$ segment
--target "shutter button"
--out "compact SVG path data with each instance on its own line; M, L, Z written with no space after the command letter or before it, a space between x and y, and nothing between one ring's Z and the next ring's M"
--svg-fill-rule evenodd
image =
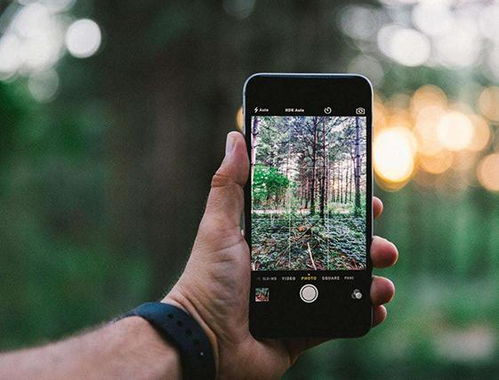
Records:
M299 294L302 301L306 303L311 303L315 301L318 297L318 292L319 294L317 287L311 284L306 284L300 289Z

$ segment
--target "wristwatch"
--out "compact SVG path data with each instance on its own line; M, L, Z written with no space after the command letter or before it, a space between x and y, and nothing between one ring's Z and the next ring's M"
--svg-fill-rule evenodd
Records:
M180 308L169 304L158 302L149 302L141 305L117 318L117 320L132 316L138 316L148 321L158 332L161 336L179 350L182 367L183 378L187 380L196 380L201 379L211 380L216 378L216 371L212 345L207 336L201 327L194 318Z

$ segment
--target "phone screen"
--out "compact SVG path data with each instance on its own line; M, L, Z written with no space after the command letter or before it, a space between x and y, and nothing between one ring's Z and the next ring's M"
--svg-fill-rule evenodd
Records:
M246 131L251 167L250 179L247 193L245 228L251 254L250 327L255 336L269 337L356 336L366 333L371 323L371 310L369 299L371 268L368 252L371 239L371 167L370 154L371 92L369 84L359 76L306 76L266 75L253 77L253 83L247 84L245 98Z

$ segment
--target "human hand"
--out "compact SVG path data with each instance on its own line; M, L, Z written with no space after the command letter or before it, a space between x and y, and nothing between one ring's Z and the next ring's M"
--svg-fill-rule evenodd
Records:
M257 340L250 334L248 321L250 280L250 255L249 248L241 232L240 220L244 207L244 188L249 172L248 154L243 136L237 132L230 132L227 137L226 154L221 166L213 177L205 212L200 225L191 254L185 269L179 280L163 300L163 302L174 304L186 310L197 320L204 329L213 345L216 361L218 379L233 379L238 378L259 379L280 378L304 350L322 342L318 340ZM383 305L391 300L395 291L393 283L389 279L374 276L370 293L374 311L374 325L378 325L386 318L387 312ZM380 268L392 266L397 260L398 254L396 246L381 237L374 237L371 246L371 257L374 267ZM374 217L378 217L383 210L382 202L377 198L373 198Z

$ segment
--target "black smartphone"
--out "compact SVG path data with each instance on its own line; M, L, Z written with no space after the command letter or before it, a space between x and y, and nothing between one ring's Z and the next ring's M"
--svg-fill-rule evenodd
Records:
M371 158L372 88L369 81L363 76L351 74L275 74L259 73L247 78L243 91L245 134L250 160L250 178L245 190L245 211L244 230L251 254L251 282L249 316L250 330L254 337L265 338L357 337L366 334L372 325L372 306L370 299L372 268L369 252L372 238L372 162Z

